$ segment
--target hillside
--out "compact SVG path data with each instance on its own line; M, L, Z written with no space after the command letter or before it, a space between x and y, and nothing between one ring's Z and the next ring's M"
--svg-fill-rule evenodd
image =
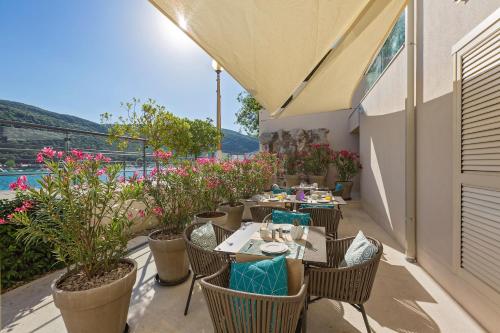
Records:
M12 101L0 100L0 120L6 120L26 122L44 125L106 133L107 130L105 125L100 124L74 116L48 111L34 106ZM49 146L61 147L64 146L64 135L62 134L28 129L0 128L0 148L18 148L22 149ZM224 136L222 145L224 153L233 154L242 154L254 152L258 150L258 139L244 135L232 130L223 129ZM91 147L98 149L110 149L109 145L101 138L77 135L72 137L72 145L76 147L83 148ZM32 153L15 153L0 150L0 163L10 158L14 158L18 162L32 160Z

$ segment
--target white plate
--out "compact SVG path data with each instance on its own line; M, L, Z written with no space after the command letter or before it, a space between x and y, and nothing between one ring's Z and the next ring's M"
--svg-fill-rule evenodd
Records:
M288 247L286 244L277 242L271 242L269 243L265 243L260 246L260 250L265 253L274 254L280 254L288 251Z
M319 203L328 203L331 201L323 199L320 199L316 201Z
M279 201L279 199L277 198L268 198L270 199L266 199L271 202Z

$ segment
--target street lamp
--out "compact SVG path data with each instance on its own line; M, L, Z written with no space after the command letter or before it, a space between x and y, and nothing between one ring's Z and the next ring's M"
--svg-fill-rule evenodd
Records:
M217 97L217 128L220 134L221 132L221 102L220 81L220 74L223 70L223 68L214 60L212 60L212 67L216 73L217 77L216 81L217 83L217 91L216 89ZM222 149L221 138L219 138L219 141L217 147L217 152L216 154L218 159L222 158Z

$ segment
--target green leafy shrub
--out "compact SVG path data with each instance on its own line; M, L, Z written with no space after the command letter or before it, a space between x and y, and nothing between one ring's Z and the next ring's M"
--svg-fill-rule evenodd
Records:
M28 245L16 239L17 233L20 227L18 224L6 222L8 215L14 212L14 209L21 206L26 199L25 195L19 195L13 200L0 200L0 221L4 221L0 224L0 272L1 288L4 289L11 287L22 281L27 281L38 275L43 274L54 269L62 267L57 261L50 244L44 242L40 242L35 245ZM30 209L29 214L33 214L36 209L36 204Z

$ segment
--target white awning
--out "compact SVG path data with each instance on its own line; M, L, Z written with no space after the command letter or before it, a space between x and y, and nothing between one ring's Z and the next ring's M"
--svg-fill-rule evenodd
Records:
M275 115L293 115L329 111L350 108L352 95L369 63L385 39L405 5L406 0L150 0L156 7L185 32L226 70L269 111Z

